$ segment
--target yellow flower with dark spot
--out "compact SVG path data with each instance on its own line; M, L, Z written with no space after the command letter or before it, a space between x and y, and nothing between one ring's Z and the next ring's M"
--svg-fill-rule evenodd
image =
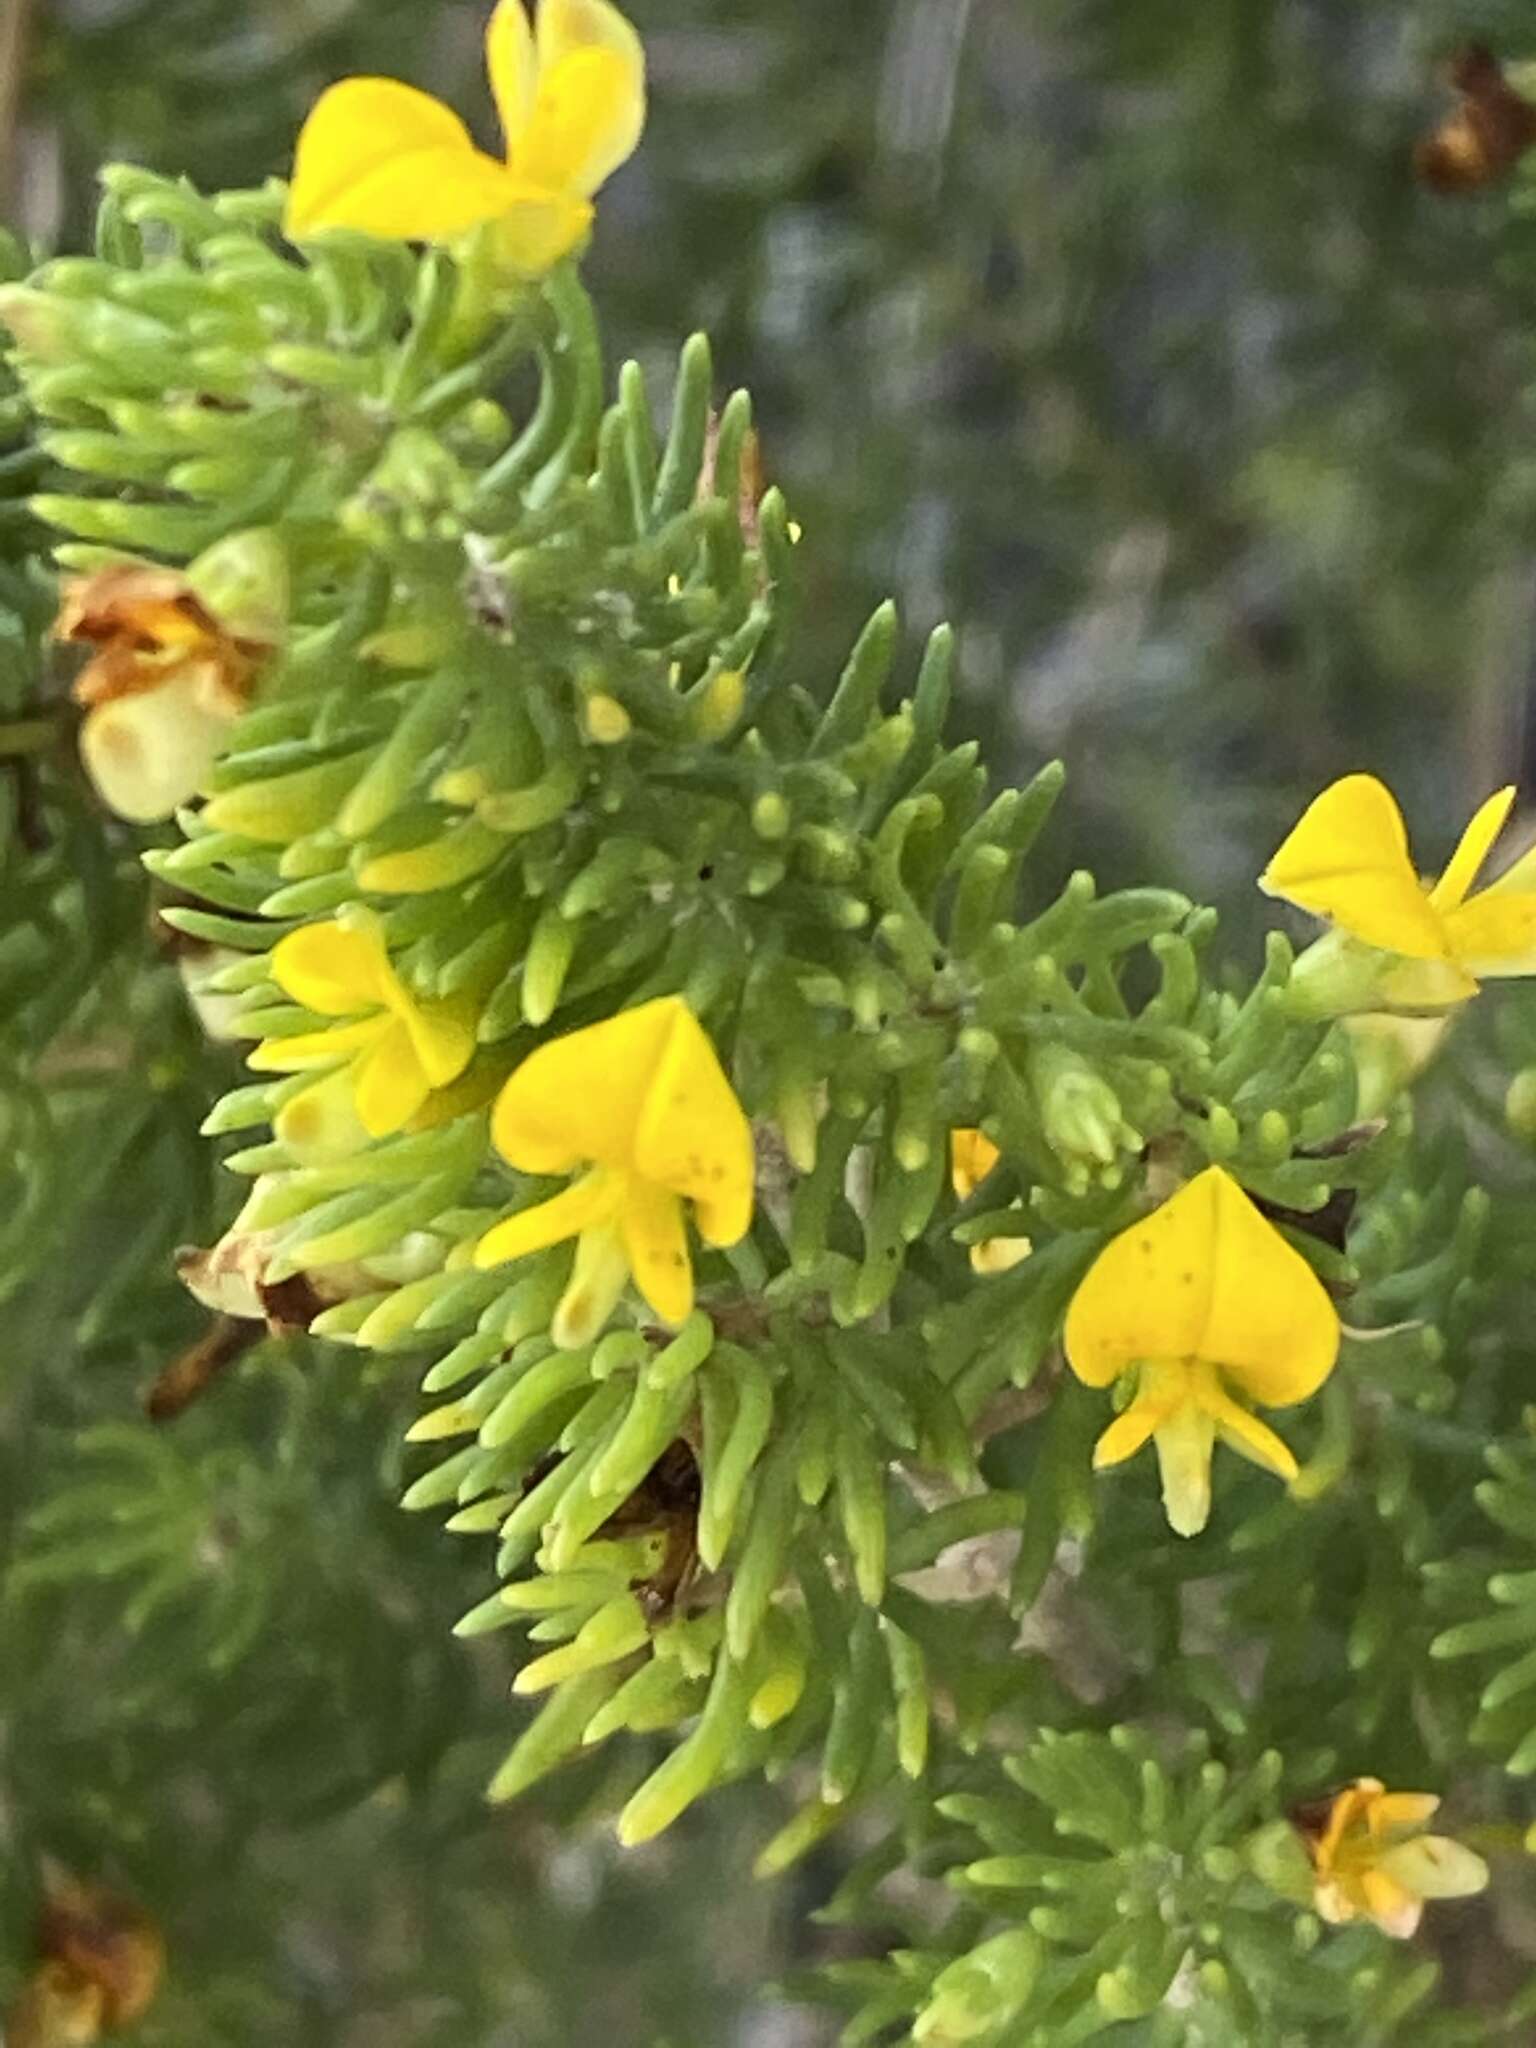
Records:
M347 920L317 923L286 935L272 951L271 976L294 1001L323 1016L351 1020L331 1028L261 1041L248 1060L257 1071L288 1073L322 1070L317 1081L286 1102L273 1123L277 1136L303 1160L343 1156L368 1140L399 1131L421 1111L432 1092L453 1082L468 1065L476 1046L472 1008L461 1000L422 1001L409 992L392 967L377 920L355 911Z
M1388 1792L1379 1780L1362 1776L1323 1805L1296 1817L1314 1866L1316 1908L1321 1917L1337 1925L1368 1917L1387 1935L1407 1939L1417 1930L1426 1900L1467 1897L1485 1889L1489 1874L1483 1859L1453 1839L1423 1832L1441 1802L1432 1794Z
M951 1131L951 1183L957 1197L965 1202L989 1175L1000 1158L999 1148L977 1128L963 1127ZM970 1265L979 1275L1006 1272L1030 1255L1033 1245L1027 1236L999 1236L971 1246Z
M1213 1165L1103 1249L1080 1284L1065 1321L1065 1349L1071 1369L1087 1386L1104 1387L1134 1373L1134 1397L1097 1442L1093 1461L1099 1469L1122 1462L1153 1439L1159 1457L1165 1507L1171 1527L1184 1536L1203 1530L1210 1510L1210 1466L1216 1438L1288 1481L1296 1477L1297 1464L1288 1447L1235 1396L1265 1407L1299 1403L1317 1391L1335 1365L1341 1330L1331 1299L1313 1272L1228 1174Z
M1336 782L1314 800L1259 878L1262 889L1332 921L1337 937L1369 951L1360 958L1323 957L1313 971L1342 986L1353 977L1361 982L1361 999L1339 1007L1433 1010L1446 1008L1476 994L1482 979L1536 974L1536 852L1523 855L1489 885L1473 894L1474 883L1514 803L1514 787L1503 788L1477 809L1439 881L1426 884L1414 868L1402 813L1387 787L1370 775L1354 774ZM1298 964L1298 972L1324 950L1318 946Z
M521 0L499 0L486 34L487 65L507 148L504 161L479 151L461 119L437 99L397 81L369 76L344 80L322 94L300 133L287 218L287 233L299 239L326 228L347 228L390 239L448 241L492 223L498 259L514 274L536 277L546 272L581 240L592 220L592 194L636 148L645 118L645 69L642 45L633 27L609 0L542 0L535 30Z
M580 1175L567 1190L496 1225L479 1242L475 1263L488 1267L576 1237L575 1266L552 1326L556 1344L575 1349L595 1336L612 1312L629 1277L662 1323L678 1326L692 1311L695 1290L682 1204L689 1201L701 1239L716 1247L738 1243L750 1225L754 1198L754 1152L750 1125L710 1042L685 1000L673 996L657 999L550 1042L532 1054L505 1083L492 1114L492 1141L511 1167L530 1175Z

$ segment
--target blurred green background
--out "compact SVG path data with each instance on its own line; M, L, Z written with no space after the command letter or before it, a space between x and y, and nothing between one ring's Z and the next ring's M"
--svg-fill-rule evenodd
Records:
M605 194L589 270L614 359L635 354L664 388L681 337L707 326L725 379L754 388L768 467L806 528L801 662L819 688L874 601L894 590L913 639L945 615L963 626L964 718L1006 773L1064 754L1072 777L1038 880L1088 862L1107 883L1154 878L1220 904L1233 946L1255 952L1255 872L1308 793L1350 767L1392 780L1431 862L1474 798L1524 772L1536 617L1536 472L1528 452L1535 229L1519 188L1442 198L1414 182L1412 142L1447 109L1436 60L1469 33L1513 59L1536 55L1528 5L1288 0L632 0L653 68L647 142ZM36 1849L102 1863L151 1900L172 1941L172 1984L144 2042L390 2048L554 2048L588 2031L641 2048L810 2048L827 2028L764 1987L844 1937L802 1926L830 1864L765 1893L747 1871L775 1816L767 1795L727 1795L644 1855L621 1860L598 1827L568 1839L566 1821L611 1799L610 1766L510 1815L486 1815L477 1794L512 1725L495 1647L470 1657L446 1628L485 1588L437 1529L399 1516L398 1397L357 1383L355 1363L271 1357L154 1443L170 1522L216 1553L222 1630L242 1635L240 1658L210 1674L193 1614L186 1655L198 1683L137 1665L111 1581L65 1608L33 1599L0 1650L0 1924L18 1936ZM0 142L10 219L45 249L86 245L97 165L125 157L217 187L283 173L305 107L336 76L380 70L438 91L492 136L472 0L0 0ZM109 1487L122 1441L72 1441L82 1422L133 1416L137 1387L198 1324L171 1281L101 1302L96 1269L110 1253L139 1277L149 1242L207 1234L212 1197L194 1127L219 1073L187 1023L169 973L144 970L112 1012L132 1044L155 1049L140 1107L172 1206L129 1217L87 1099L71 1141L96 1177L61 1228L51 1289L32 1290L6 1334L20 1360L45 1360L0 1423L0 1480L29 1418L60 1459L96 1458Z

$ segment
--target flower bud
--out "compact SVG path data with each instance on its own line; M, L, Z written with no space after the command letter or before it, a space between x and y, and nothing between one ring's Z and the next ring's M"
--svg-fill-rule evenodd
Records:
M1078 1054L1063 1045L1040 1046L1030 1058L1030 1074L1047 1140L1063 1161L1109 1167L1122 1149L1139 1149L1142 1139L1125 1121L1116 1091Z
M946 1967L934 1981L929 2001L913 2023L912 2039L933 2048L949 2048L993 2033L1020 2012L1031 1995L1042 1961L1041 1942L1028 1928L1013 1928L992 1937Z

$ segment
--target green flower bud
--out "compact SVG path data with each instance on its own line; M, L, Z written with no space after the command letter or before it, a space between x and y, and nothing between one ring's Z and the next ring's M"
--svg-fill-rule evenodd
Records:
M1042 1962L1042 1946L1030 1929L1015 1928L996 1935L946 1967L935 1980L928 2003L914 2021L912 2039L931 2048L946 2048L984 2036L1015 2017L1028 2001Z
M1109 1167L1122 1149L1139 1149L1142 1140L1126 1122L1115 1090L1080 1055L1063 1045L1043 1045L1031 1055L1029 1070L1047 1140L1065 1163Z

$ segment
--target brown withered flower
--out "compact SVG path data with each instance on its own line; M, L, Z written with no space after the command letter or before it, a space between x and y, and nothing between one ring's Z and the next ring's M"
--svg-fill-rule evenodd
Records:
M54 637L94 650L73 686L75 699L86 711L80 742L83 762L104 802L121 816L140 823L166 818L199 791L232 725L250 701L259 670L281 638L286 607L286 576L283 560L270 534L231 535L184 572L145 563L115 563L65 584Z
M37 1965L5 2020L4 2038L10 2048L83 2048L135 2023L148 2011L158 1993L165 1966L164 1940L150 1918L137 1903L75 1878L51 1862L44 1869L44 1896L37 1923Z
M1497 58L1483 45L1474 43L1458 48L1446 62L1445 79L1458 98L1458 104L1434 130L1419 141L1414 152L1414 170L1421 183L1442 194L1463 194L1480 190L1504 180L1536 141L1536 108L1509 83Z

